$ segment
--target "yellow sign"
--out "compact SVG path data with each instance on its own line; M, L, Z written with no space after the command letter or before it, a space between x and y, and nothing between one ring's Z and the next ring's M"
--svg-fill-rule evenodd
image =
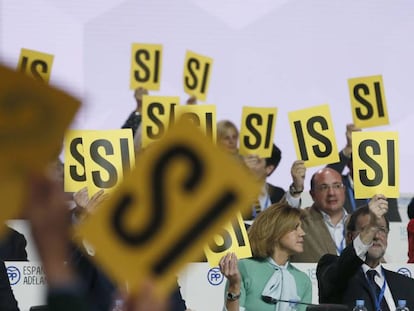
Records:
M132 133L130 129L117 129L117 130L85 131L69 131L65 143L65 189L69 189L76 192L86 185L88 188L88 193L90 197L101 189L109 191L115 188L121 181L125 173L131 170L135 161ZM66 155L68 159L66 163Z
M64 141L64 188L65 192L76 192L82 188L86 186L86 180L85 159L83 145L83 136L85 133L85 131L79 130L70 130L65 134Z
M21 74L0 66L0 157L1 161L11 167L11 163L15 163L20 167L43 168L45 164L57 158L62 147L64 132L71 122L80 104L78 100L59 90Z
M382 76L378 74L378 76L363 77L350 79L348 81L353 119L353 123L360 128L364 128L385 125L389 125L389 117L388 115Z
M0 66L0 164L2 173L0 179L0 194L4 208L0 214L0 222L19 216L23 201L26 195L25 190L27 178L26 176L29 171L38 169L43 170L45 165L56 159L61 149L64 131L68 127L80 104L76 99L61 91L50 87L44 83L35 80L13 70Z
M211 267L215 267L218 266L220 259L229 252L234 252L239 259L248 258L252 256L249 240L243 219L241 214L239 213L234 221L229 223L223 228L221 233L215 235L213 239L205 248L205 254L208 261Z
M339 158L333 125L328 105L321 105L310 108L291 112L289 112L289 121L295 145L296 152L298 159L305 161L306 167L309 167L339 162Z
M360 199L365 199L370 198L376 194L383 194L388 198L399 198L399 159L398 132L352 132L352 138L353 162L353 175L355 198Z
M143 96L142 109L142 147L144 148L153 142L162 138L168 129L175 121L174 107L179 104L179 97L159 96L148 96Z
M206 100L208 90L212 67L213 59L205 56L200 55L190 51L187 51L184 66L184 90L188 95L193 96L202 101Z
M190 261L200 257L204 247L216 233L240 211L247 208L258 194L261 186L253 180L247 170L234 161L231 156L220 150L194 126L183 120L175 124L162 139L138 155L135 170L128 174L121 185L100 207L92 217L87 218L77 229L77 238L87 240L95 249L95 261L120 285L126 281L132 292L136 291L143 280L151 277L156 280L155 288L162 294L168 293L176 280L176 274Z
M241 155L256 154L263 158L267 158L271 156L274 138L274 134L277 112L277 108L243 107L242 118L240 133L240 143L239 141L240 148L239 152Z
M199 128L206 136L210 138L213 143L216 143L216 135L217 131L216 124L216 105L181 105L175 107L175 120L178 120L182 118L188 120Z
M26 74L31 77L43 82L48 83L50 78L54 56L54 55L49 54L23 48L21 50L17 68L17 70Z
M130 89L135 89L139 87L142 87L149 90L159 90L160 88L161 75L162 63L162 53L163 49L162 45L156 44L149 44L133 43L132 46L131 67L130 78Z

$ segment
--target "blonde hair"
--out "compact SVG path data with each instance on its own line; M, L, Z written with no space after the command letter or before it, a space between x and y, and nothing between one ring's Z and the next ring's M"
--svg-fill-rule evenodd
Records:
M286 234L296 229L298 224L303 218L303 212L298 208L293 208L285 202L280 202L270 206L259 214L248 231L249 238L253 257L258 258L266 258L272 256L276 245L281 238Z
M229 120L221 120L217 122L217 139L221 139L222 138L227 134L227 130L230 129L234 129L237 134L238 135L239 135L239 131L234 123Z

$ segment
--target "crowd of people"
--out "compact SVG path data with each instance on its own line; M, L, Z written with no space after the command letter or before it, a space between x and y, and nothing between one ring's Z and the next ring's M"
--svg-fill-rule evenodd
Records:
M312 206L303 206L301 196L305 188L306 170L304 160L292 160L289 190L271 184L266 179L276 171L282 157L282 151L273 143L271 157L265 158L255 155L240 155L238 150L239 132L237 126L229 120L218 120L217 125L217 145L241 163L262 186L262 191L244 216L253 257L239 260L234 253L229 253L220 260L219 267L226 280L223 306L225 310L291 310L293 304L295 310L306 310L305 303L312 303L312 285L308 275L295 267L295 263L302 262L317 263L317 275L320 303L342 304L352 309L356 299L364 299L369 310L395 310L398 299L405 299L409 307L414 309L414 280L383 268L390 221L401 221L396 199L388 199L380 193L364 200L355 200L352 177L352 132L361 130L350 124L346 130L347 145L340 153L340 162L330 164L314 173L310 179L310 192L313 202ZM31 233L36 244L48 284L47 310L79 310L112 311L116 301L122 301L121 310L130 311L187 310L186 303L181 294L178 282L169 297L161 299L156 295L153 280L148 279L137 293L126 293L120 290L105 273L92 260L93 252L88 251L87 245L81 247L71 242L70 228L92 213L107 196L102 190L89 198L86 187L73 194L75 208L69 209L67 205L67 195L63 191L63 172L49 169L42 173L31 174L26 180L28 192L25 204L24 216L30 223ZM8 280L4 261L27 261L26 242L25 236L4 224L2 241L0 245L0 310L17 311L18 305ZM121 128L132 128L136 152L140 150L142 99L149 91L139 87L134 93L136 108ZM412 219L408 226L409 254L408 262L414 262L414 227ZM409 218L414 219L414 204L412 200L408 209ZM186 104L196 104L196 99L191 97ZM348 167L348 174L342 175L344 167Z

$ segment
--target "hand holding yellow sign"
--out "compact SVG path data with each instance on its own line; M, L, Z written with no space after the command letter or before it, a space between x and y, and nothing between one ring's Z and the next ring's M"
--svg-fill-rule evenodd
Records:
M378 74L378 76L363 77L350 79L348 81L349 90L351 102L351 106L353 119L353 123L360 128L364 128L385 125L389 125L389 117L388 115L382 76Z
M142 281L146 278L156 279L158 291L165 294L170 290L176 279L176 275L186 263L199 257L204 247L221 228L233 218L239 210L248 207L250 202L259 194L260 186L242 166L212 144L210 140L195 127L185 121L177 122L161 141L153 144L138 156L135 170L125 178L123 183L97 211L93 216L86 219L77 230L79 239L86 239L95 249L95 259L118 284L123 284L126 280L131 291L136 291Z
M190 51L187 51L184 66L184 90L188 95L193 96L200 100L205 101L207 96L213 61L213 59L205 56L200 55Z
M394 132L352 132L352 144L353 154L352 158L353 164L353 177L355 198L360 199L365 199L370 198L376 194L382 194L389 198L399 198L399 173L398 140L398 133Z
M50 78L53 61L54 57L53 55L36 51L22 48L21 51L17 68L20 72L24 73L31 77L43 82L48 83Z
M240 133L239 153L242 155L255 154L263 158L267 158L271 156L273 145L274 134L277 112L277 108L243 107L241 128Z
M333 125L328 105L322 105L289 113L289 120L297 154L298 159L305 161L306 167L309 167L338 162L339 158Z
M162 45L156 44L148 44L134 43L132 46L131 60L130 83L130 89L135 89L139 87L142 87L148 90L159 90L160 86L161 77L162 61Z

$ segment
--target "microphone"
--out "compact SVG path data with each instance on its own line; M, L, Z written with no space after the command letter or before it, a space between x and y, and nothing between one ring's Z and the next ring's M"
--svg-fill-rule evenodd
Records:
M276 305L279 302L293 304L307 305L306 311L347 311L348 309L349 308L345 305L339 304L318 304L320 305L315 304L298 301L292 300L288 300L278 299L268 296L262 295L262 300L267 303Z

